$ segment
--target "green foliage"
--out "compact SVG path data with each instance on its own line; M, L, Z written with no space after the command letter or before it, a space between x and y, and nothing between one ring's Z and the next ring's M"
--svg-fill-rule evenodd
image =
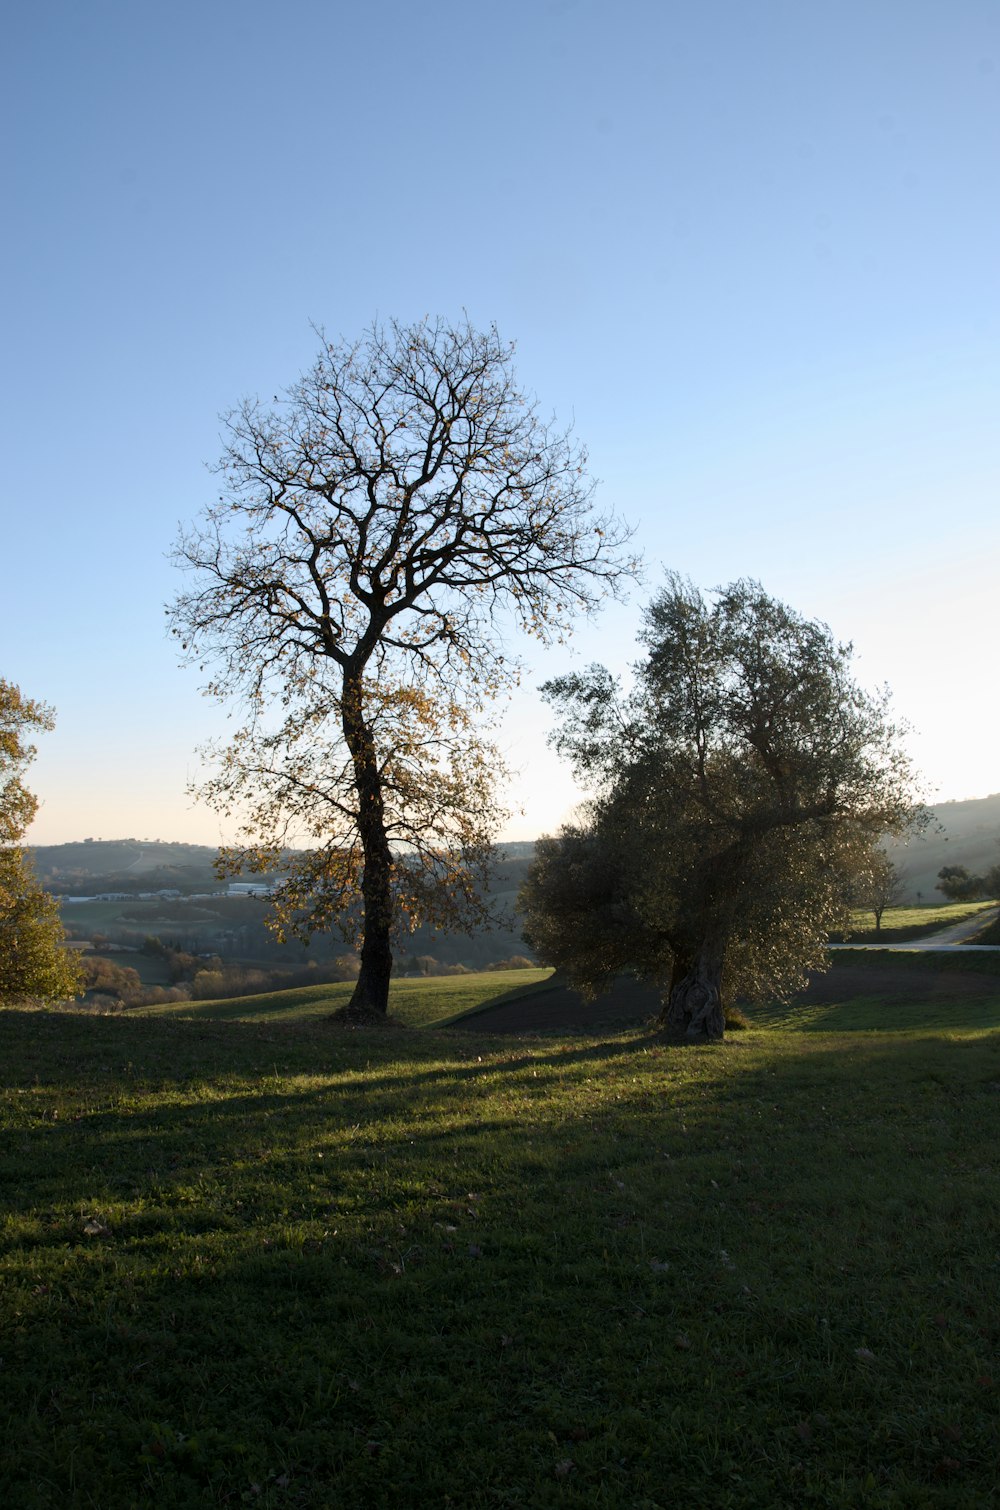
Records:
M0 1056L12 1068L0 1104L6 1207L0 1231L1 1396L7 1422L0 1495L19 1510L236 1505L323 1510L330 1505L499 1507L726 1506L733 1510L949 1510L989 1506L995 1497L995 1188L1000 1169L1000 1041L996 1034L744 1033L730 1045L673 1053L649 1032L528 1042L440 1033L339 1033L299 1026L0 1012Z
M735 583L710 604L683 580L673 576L648 611L636 689L625 698L602 667L548 684L546 691L561 713L556 743L595 793L583 820L542 841L522 895L528 941L540 958L561 967L581 989L598 989L626 968L670 988L666 1021L688 1036L721 1036L725 1000L785 995L801 984L807 971L825 967L828 932L847 921L850 884L869 862L876 837L908 827L913 813L912 777L884 698L867 696L849 677L850 648L836 644L826 626L805 620L749 582Z
M895 904L901 902L906 893L908 885L906 875L885 852L880 846L874 846L860 865L850 890L850 899L853 904L870 910L875 920L875 932L880 932L884 912Z
M23 784L22 775L36 752L26 737L33 732L54 726L51 709L23 697L15 685L0 679L0 1001L30 997L50 1000L75 995L79 977L75 961L62 946L64 938L57 904L39 885L20 842L37 808L37 799Z
M988 867L982 875L972 875L964 865L949 865L942 867L938 874L937 889L943 892L949 899L958 900L985 898L1000 900L1000 862Z
M972 875L964 865L948 865L941 868L938 873L937 888L950 900L956 901L977 899L987 895L986 886L982 877Z
M53 711L42 703L25 698L17 686L0 678L0 845L19 844L37 810L37 798L22 784L24 771L36 754L36 748L27 740L35 731L50 730L54 725Z
M58 905L38 884L21 848L0 848L0 1001L34 998L53 1000L75 996L80 986L79 969L73 956L64 948Z

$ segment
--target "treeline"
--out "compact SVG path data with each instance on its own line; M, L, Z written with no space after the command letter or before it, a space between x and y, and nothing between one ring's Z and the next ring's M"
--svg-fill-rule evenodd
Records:
M961 865L946 865L939 870L936 888L952 901L968 901L992 899L1000 899L1000 861L985 871L982 875L976 875Z
M302 966L271 968L226 962L216 955L208 958L170 947L155 936L145 939L141 953L162 961L168 984L145 983L136 968L96 954L82 957L83 1003L101 1011L115 1011L141 1006L248 996L305 986L330 984L355 980L360 972L360 958L351 951L325 963L313 960ZM432 956L422 955L402 959L397 973L401 976L420 977L472 974L465 965L443 962ZM534 968L534 962L525 956L514 955L486 966L491 971Z
M444 976L474 973L469 967L461 963L447 963L427 954L401 959L396 974L404 976ZM522 954L512 956L485 964L481 969L485 972L497 972L501 971L536 968L536 962Z
M308 985L327 984L355 980L361 967L357 954L349 953L324 963L312 961L300 967L270 969L225 962L216 955L207 959L168 946L153 936L142 945L144 954L162 959L169 985L144 983L138 970L101 956L84 956L81 963L84 979L84 1004L103 1010L118 1010L140 1006L253 995Z

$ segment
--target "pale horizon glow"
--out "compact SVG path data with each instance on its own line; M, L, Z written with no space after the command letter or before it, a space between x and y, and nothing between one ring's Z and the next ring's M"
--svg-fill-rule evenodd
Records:
M1000 13L990 0L846 0L837 8L708 0L697 8L575 0L546 8L514 0L503 16L448 0L353 9L310 0L134 7L117 0L96 9L55 1L11 12L6 40L4 193L11 231L0 250L7 304L3 412L7 425L0 675L57 709L27 780L42 802L28 842L149 836L212 844L233 837L186 793L199 774L198 747L233 727L176 660L162 612L179 585L166 557L177 532L212 494L220 414L249 392L269 396L293 382L315 355L314 325L354 338L376 317L469 319L517 342L518 379L588 447L601 501L629 519L646 562L646 583L557 648L524 647L525 677L498 737L519 776L510 793L509 839L555 830L580 797L545 741L551 718L536 689L546 678L598 659L623 674L634 659L642 605L669 568L709 589L746 576L855 645L858 680L889 687L932 803L986 796L1000 790L1000 720L994 675L1000 554L1000 200L994 191L1000 142Z

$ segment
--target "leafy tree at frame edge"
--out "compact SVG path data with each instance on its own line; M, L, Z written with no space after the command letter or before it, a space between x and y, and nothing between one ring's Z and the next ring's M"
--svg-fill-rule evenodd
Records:
M543 959L564 969L575 985L597 991L624 970L659 983L664 992L663 1022L672 1036L690 1040L722 1038L727 1000L781 996L803 983L806 971L826 968L828 931L847 924L851 886L879 837L905 831L915 820L912 774L884 695L868 696L849 677L850 647L838 645L825 625L805 620L750 581L735 582L710 603L684 579L673 575L648 610L635 691L626 696L602 666L550 682L544 690L561 717L554 742L594 794L581 819L540 842L522 894L528 940Z
M39 886L21 842L39 804L21 780L36 751L29 739L34 732L53 728L53 712L43 704L24 697L17 686L0 678L0 1000L36 999L51 1000L73 997L80 984L76 961L63 946L64 937L56 901Z
M273 915L278 930L302 937L335 925L360 948L361 970L347 1016L382 1017L386 1012L395 931L424 922L450 929L484 920L481 891L502 813L494 794L505 773L499 753L478 731L484 708L519 675L505 639L514 625L546 642L561 633L576 610L590 610L635 570L626 552L628 532L611 514L596 514L582 450L542 419L514 381L510 349L494 331L428 322L372 327L357 345L324 344L312 368L270 408L249 400L227 417L220 494L176 551L191 580L172 608L172 624L190 658L217 668L208 690L222 700L239 699L246 716L200 792L211 805L240 824L241 841L222 853L229 874L287 865ZM289 841L307 846L288 861Z

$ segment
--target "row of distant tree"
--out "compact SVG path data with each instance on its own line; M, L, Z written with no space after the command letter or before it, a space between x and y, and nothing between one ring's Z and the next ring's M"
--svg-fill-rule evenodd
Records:
M937 888L951 901L1000 899L1000 861L980 875L973 874L963 865L949 865L941 868L938 874Z
M154 936L146 938L142 953L161 960L169 985L144 982L137 968L100 954L83 955L80 960L82 992L86 1003L103 1011L192 1000L208 1000L247 996L304 986L356 981L360 970L360 959L353 951L323 964L313 961L302 967L268 969L225 962L220 958L194 955L170 947ZM424 977L470 973L463 964L442 962L430 955L403 957L399 962L399 974ZM489 965L490 970L532 969L534 962L523 956L512 956Z

